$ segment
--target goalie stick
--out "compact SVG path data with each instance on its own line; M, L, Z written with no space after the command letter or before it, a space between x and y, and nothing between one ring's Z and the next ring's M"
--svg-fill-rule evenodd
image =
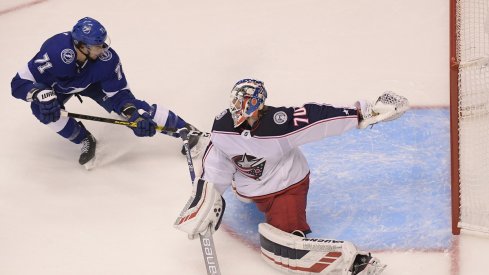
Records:
M137 123L128 121L109 118L93 116L89 115L74 113L68 112L64 110L61 110L61 116L94 121L112 124L121 125L133 128L137 127ZM156 131L163 132L168 135L178 134L178 129L172 128L166 128L163 126L158 125L156 128ZM210 133L193 130L193 131L189 131L187 135L196 135L209 136Z
M216 252L212 235L211 230L212 223L208 228L203 234L199 234L200 241L207 272L208 275L221 275ZM196 176L188 142L188 131L185 127L177 131L183 141L183 145L185 149L186 157L192 185Z

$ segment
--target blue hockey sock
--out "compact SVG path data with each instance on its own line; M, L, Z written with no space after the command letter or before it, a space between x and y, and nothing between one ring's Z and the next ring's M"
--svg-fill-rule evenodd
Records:
M185 126L187 123L181 118L177 115L171 111L168 111L168 117L164 126L166 127L164 128L170 128L179 129L185 127Z
M75 119L71 118L70 118L68 122L62 130L58 132L58 134L76 144L80 144L82 140L87 137L88 132L83 125L84 124L78 123Z

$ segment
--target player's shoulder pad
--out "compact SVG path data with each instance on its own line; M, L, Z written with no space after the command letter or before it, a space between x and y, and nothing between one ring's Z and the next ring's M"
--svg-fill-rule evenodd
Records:
M54 68L65 68L70 66L74 66L76 59L76 54L72 40L71 35L65 32L57 34L51 37L44 42L39 52L39 58L43 58L43 61L47 60L54 65Z
M268 123L272 123L277 125L281 125L285 124L293 118L294 111L294 107L283 107L285 106L280 107L266 106L264 112L262 119Z
M218 131L231 132L235 130L233 120L231 114L228 109L225 109L219 114L215 117L213 127L212 126L212 131Z
M255 132L256 135L261 136L278 136L283 135L289 133L294 130L292 126L292 122L294 118L294 107L280 107L266 106L263 112L262 116L260 120L260 125Z
M114 63L118 63L120 60L118 55L115 51L114 49L110 48L104 52L98 59L103 62Z

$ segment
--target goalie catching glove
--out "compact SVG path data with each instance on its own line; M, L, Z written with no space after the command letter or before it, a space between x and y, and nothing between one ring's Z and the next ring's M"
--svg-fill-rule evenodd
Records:
M209 229L213 233L219 228L225 208L225 202L221 195L214 187L213 183L197 178L194 182L192 195L180 215L175 222L174 227L187 233L190 240L193 239L199 234L203 234Z
M361 100L356 103L356 106L359 111L359 123L358 128L363 129L370 125L372 125L382 121L388 121L393 120L398 118L405 112L409 109L409 104L408 99L404 97L396 94L390 91L387 91L380 96L375 103L373 103Z

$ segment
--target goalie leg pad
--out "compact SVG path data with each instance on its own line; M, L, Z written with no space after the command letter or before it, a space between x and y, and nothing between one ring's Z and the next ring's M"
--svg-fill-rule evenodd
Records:
M198 234L205 233L205 231L209 229L213 233L219 228L225 208L225 202L220 193L214 187L213 183L197 178L194 182L194 186L191 197L175 222L174 227L187 233L190 239L194 239Z
M310 239L297 236L280 230L266 223L260 223L259 227L261 250L264 260L275 268L288 273L301 274L319 274L342 275L351 274L349 270L357 252L357 250L351 242L327 239Z
M385 267L381 265L378 259L371 257L369 253L358 252L357 248L350 242L330 239L313 239L305 238L282 231L266 223L260 223L259 228L261 249L263 260L275 268L287 273L302 274L357 275L379 275Z

